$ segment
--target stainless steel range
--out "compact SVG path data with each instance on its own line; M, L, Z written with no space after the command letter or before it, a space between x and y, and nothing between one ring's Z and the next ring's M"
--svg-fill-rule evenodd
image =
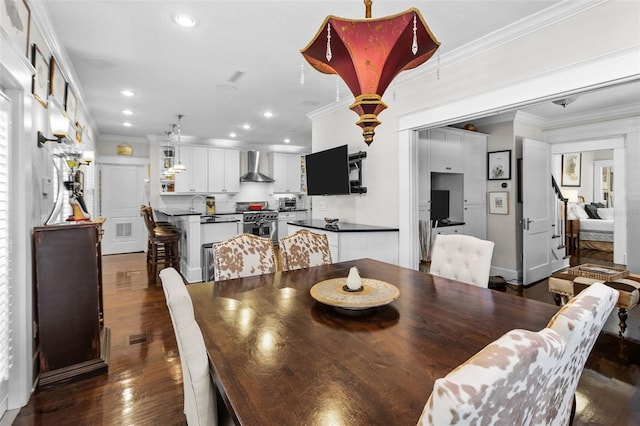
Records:
M266 238L271 238L275 245L278 241L278 212L267 209L268 202L240 202L236 204L236 211L243 214L242 224L243 228L243 232L252 234Z

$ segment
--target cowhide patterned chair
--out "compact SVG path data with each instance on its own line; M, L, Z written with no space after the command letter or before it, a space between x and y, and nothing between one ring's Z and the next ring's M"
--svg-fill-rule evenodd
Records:
M280 239L279 246L279 251L281 258L283 271L289 270L305 268L327 264L331 264L332 262L327 236L323 234L313 233L307 230L300 230L295 233Z
M614 307L618 296L618 291L597 282L582 292L555 315L546 328L537 333L523 330L512 330L483 349L476 355L441 379L436 380L433 391L419 420L418 425L473 425L477 424L565 426L571 424L575 390L587 358L601 330Z
M445 376L435 381L433 390L418 421L418 425L533 425L536 412L536 403L549 389L550 375L563 355L566 344L563 338L556 332L550 329L545 329L538 332L517 329L510 331L484 348L474 356Z
M262 274L272 273L276 271L276 262L272 239L259 237L252 234L244 233L223 242L213 244L214 278L216 281Z
M493 241L486 241L472 236L455 234L449 235L438 234L434 243L430 268L430 274L487 288L489 283L489 276L494 245Z
M619 295L618 291L601 283L594 283L581 292L560 309L548 324L548 328L554 330L566 340L567 346L562 360L556 367L552 374L553 379L549 386L549 403L539 410L541 415L547 415L539 420L539 424L554 425L567 425L571 423L575 409L574 398L576 389L587 359L594 345L596 340L615 306Z

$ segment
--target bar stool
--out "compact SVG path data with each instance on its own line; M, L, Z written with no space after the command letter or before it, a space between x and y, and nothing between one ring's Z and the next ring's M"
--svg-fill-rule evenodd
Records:
M151 207L142 205L141 210L141 216L143 217L148 233L147 265L151 276L157 279L158 275L158 265L163 264L165 268L170 266L180 272L179 242L181 237L181 230L167 222L160 222L156 223L153 217Z

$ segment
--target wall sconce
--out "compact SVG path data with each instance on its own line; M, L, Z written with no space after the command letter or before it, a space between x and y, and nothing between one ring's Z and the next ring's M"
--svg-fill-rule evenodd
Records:
M59 112L58 113L50 114L49 118L51 130L54 138L49 138L45 137L41 131L38 131L38 138L37 142L39 147L43 147L46 142L53 141L60 143L62 143L64 138L68 138L70 123L69 118Z
M83 163L87 165L90 165L91 162L93 162L95 158L95 154L93 150L88 150L83 152Z

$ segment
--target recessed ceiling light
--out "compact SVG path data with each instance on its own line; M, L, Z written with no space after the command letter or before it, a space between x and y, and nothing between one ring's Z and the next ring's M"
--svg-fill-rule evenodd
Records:
M263 113L263 115L265 118L269 118L273 117L273 113L269 111L267 111Z
M178 14L174 17L174 21L179 25L183 27L192 27L196 25L196 19L193 17L189 15L185 14Z
M230 137L234 138L238 135L234 132L231 132L229 135Z
M284 141L284 143L288 144L289 142L290 144L290 139L289 138L285 138Z
M246 124L243 124L242 128L246 130L252 129L251 128L251 127L248 123L244 123Z
M129 97L134 96L134 92L128 89L126 89L119 92L123 95Z
M132 127L132 123L128 122L123 122L122 125L126 127Z
M135 113L132 111L127 109L120 111L125 115L132 115Z

